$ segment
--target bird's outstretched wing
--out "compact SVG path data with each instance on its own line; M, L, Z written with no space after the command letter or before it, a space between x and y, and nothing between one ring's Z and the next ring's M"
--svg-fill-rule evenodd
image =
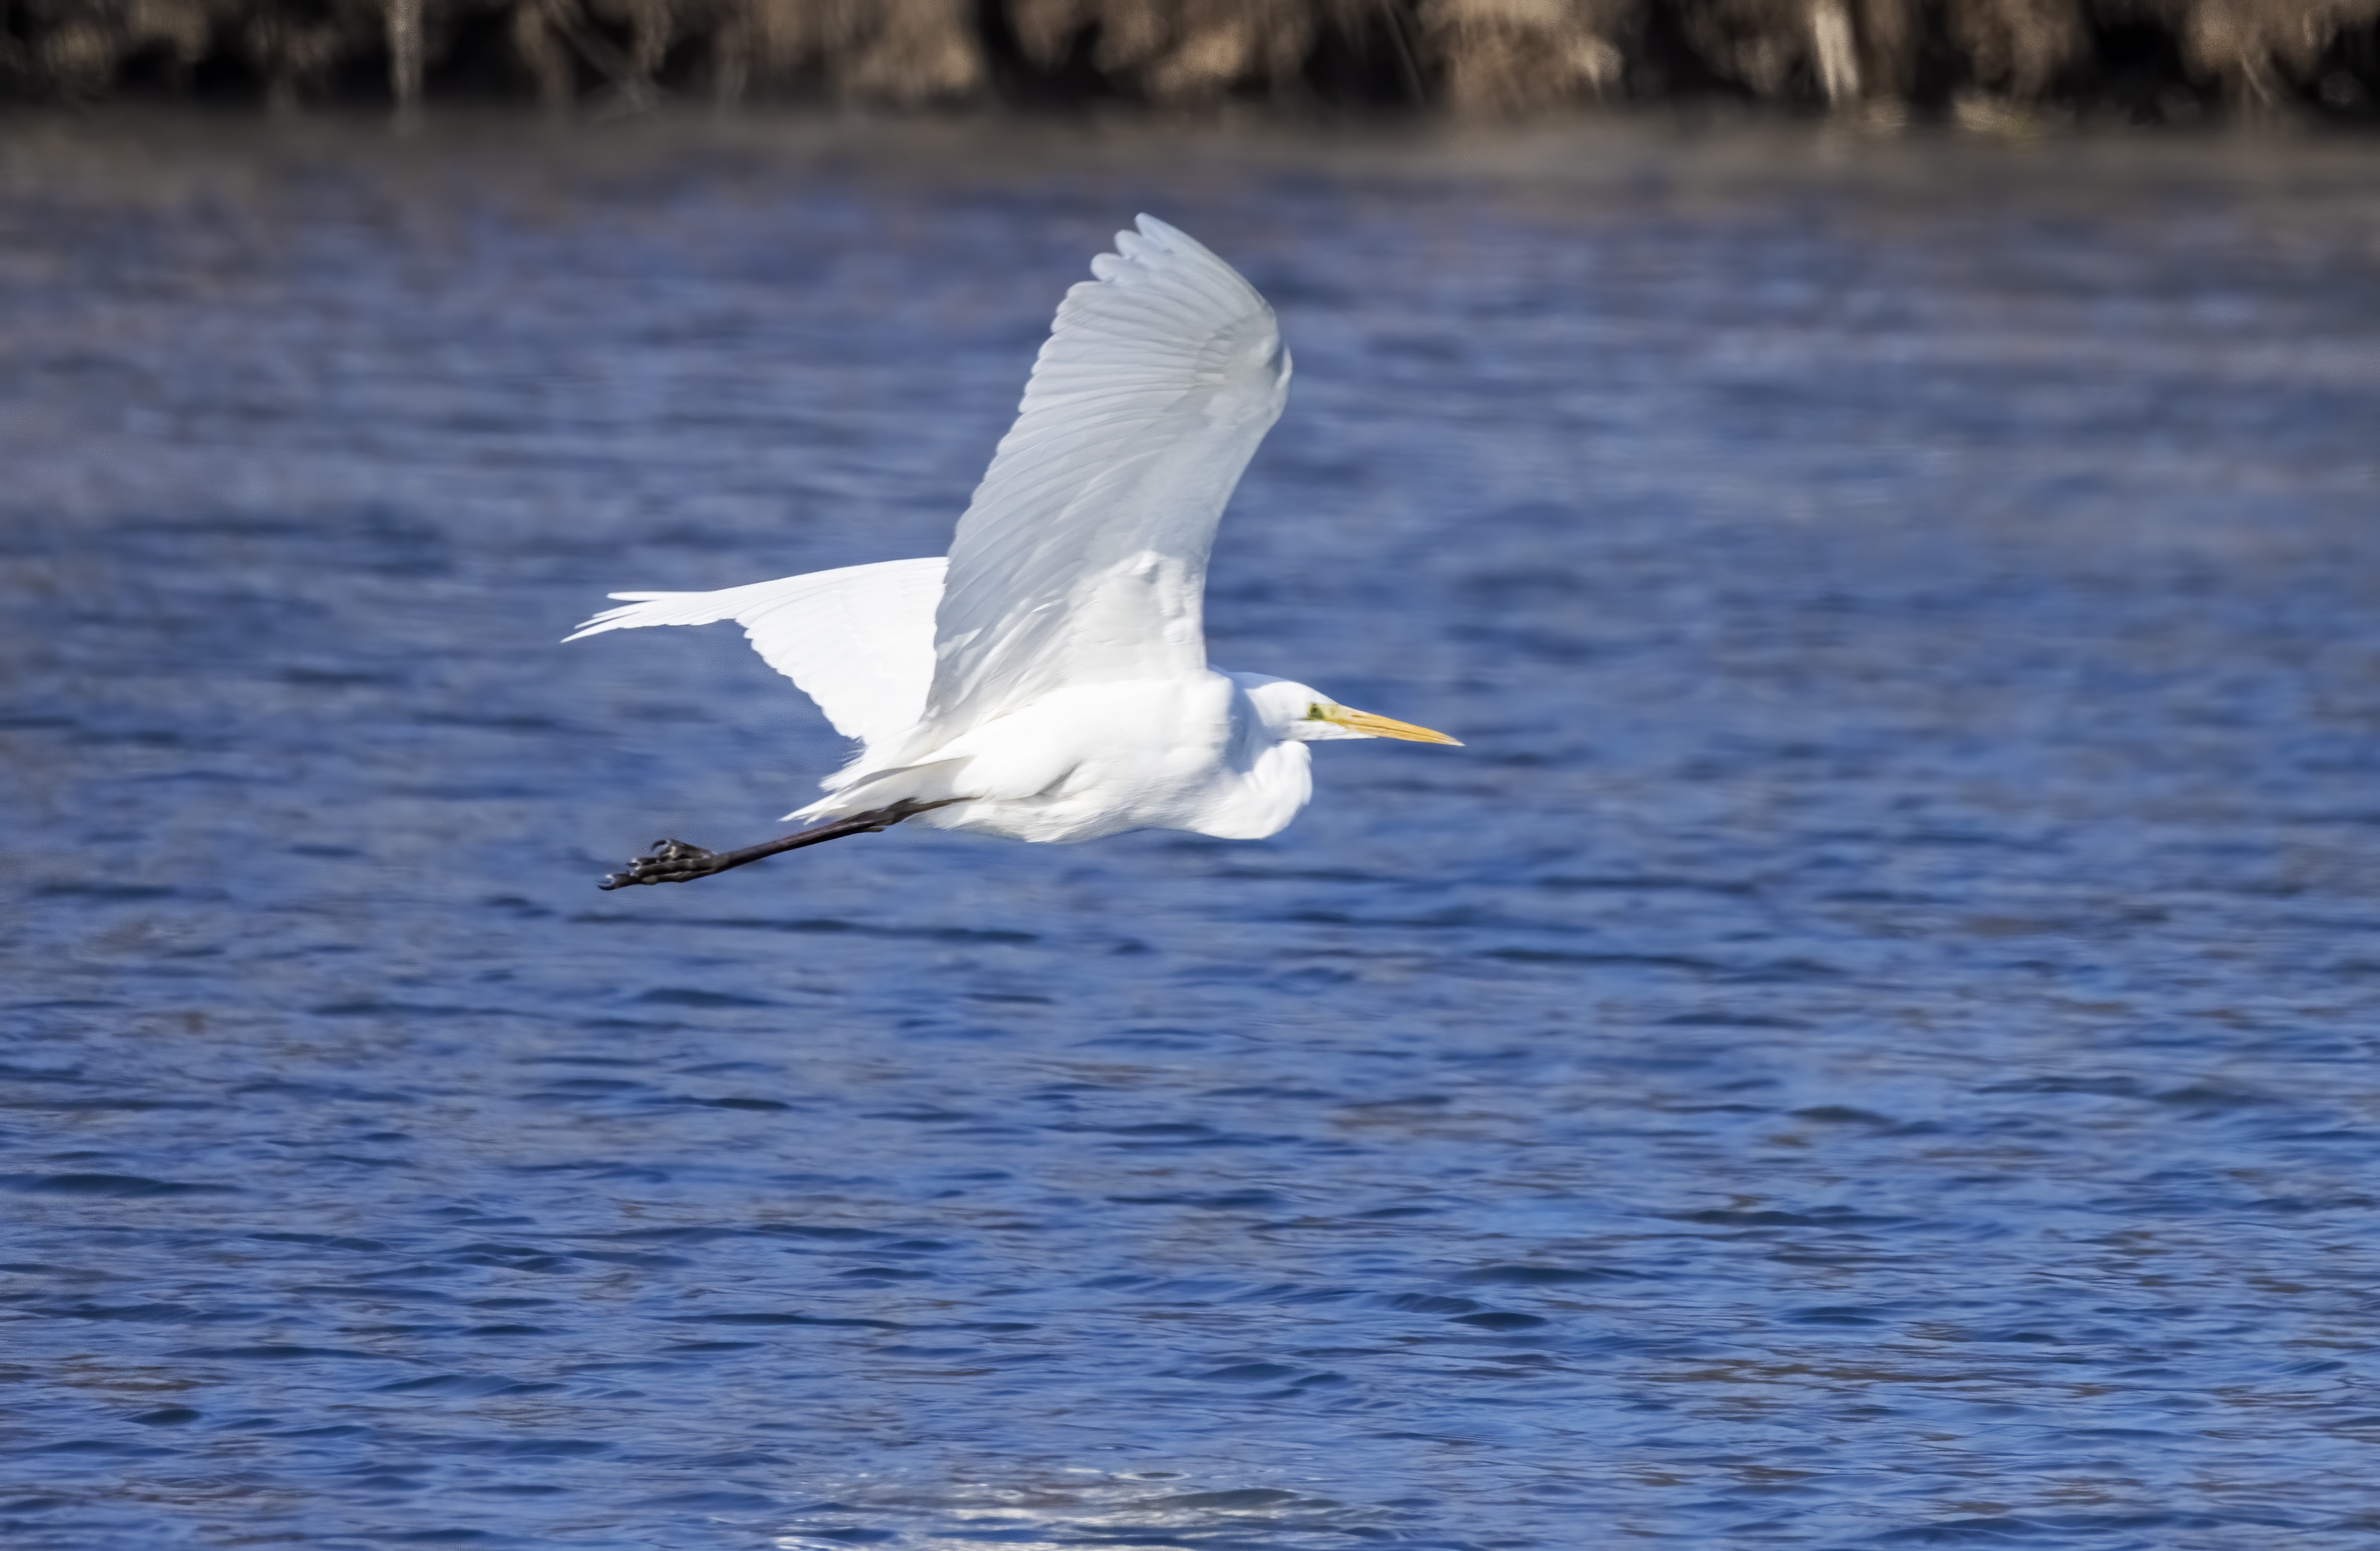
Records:
M1184 676L1205 666L1202 602L1208 551L1223 507L1262 437L1281 411L1291 368L1269 305L1224 262L1176 228L1144 214L1063 300L1010 430L957 528L935 629L936 662L923 721L901 757L914 757L1005 712L1068 685Z
M933 619L942 585L945 559L931 557L851 567L704 592L623 592L609 594L626 605L595 616L567 640L621 629L667 625L698 625L735 618L761 657L814 700L838 731L874 748L908 732L919 718L933 671Z

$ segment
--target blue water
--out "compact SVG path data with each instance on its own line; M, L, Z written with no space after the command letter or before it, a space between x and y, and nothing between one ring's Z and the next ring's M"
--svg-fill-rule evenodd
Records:
M31 1551L197 1546L1572 1548L1615 1546L2367 1547L2380 1528L2380 208L2364 148L2295 142L1856 143L1801 130L1580 129L1499 140L832 125L440 126L407 145L362 129L20 118L0 128L0 539L6 872L0 1142L0 1537ZM1326 746L1313 810L1264 844L1148 834L1062 849L894 829L681 887L598 894L595 880L659 835L727 847L765 837L843 751L828 727L724 628L555 641L615 588L699 588L941 549L1065 284L1144 207L1218 246L1275 299L1300 368L1290 408L1226 521L1209 607L1215 657L1460 735L1469 747Z

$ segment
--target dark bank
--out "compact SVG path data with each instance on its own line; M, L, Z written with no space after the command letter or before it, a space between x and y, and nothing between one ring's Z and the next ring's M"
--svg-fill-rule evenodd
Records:
M2380 122L2380 0L20 0L0 8L0 99L19 104L176 99L292 108L336 104L413 112L448 102L534 101L551 114L636 112L673 99L728 105L761 98L905 109L988 107L1031 114L1127 105L1176 112L1248 104L1295 113L1436 113L1500 118L1617 104L1745 104L1849 116L1876 128L1931 120L2008 133L2068 123L2192 126L2212 121Z

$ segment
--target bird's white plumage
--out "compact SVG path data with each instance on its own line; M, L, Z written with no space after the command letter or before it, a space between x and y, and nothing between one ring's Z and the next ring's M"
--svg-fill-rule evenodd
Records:
M1222 260L1174 227L1146 215L1092 266L1097 279L1072 287L1039 354L1019 411L956 531L936 629L936 667L924 717L903 751L909 758L1064 686L1192 675L1206 667L1201 608L1208 556L1223 507L1258 444L1282 410L1291 367L1270 306Z
M765 662L793 681L818 704L837 731L877 752L900 740L914 727L922 713L934 667L933 628L946 562L940 556L851 567L702 592L621 592L609 595L626 604L587 621L568 641L621 629L736 621Z
M1285 826L1311 795L1307 742L1373 736L1452 743L1443 735L1347 708L1303 684L1208 667L1201 609L1208 553L1224 504L1283 404L1291 368L1269 306L1224 262L1175 228L1145 214L1066 296L1031 375L1018 416L959 523L949 556L844 568L705 593L628 593L569 639L625 628L737 619L762 655L813 697L839 730L864 742L859 757L822 783L831 795L789 816L817 820L898 812L923 824L1046 842L1081 840L1143 826L1255 839Z

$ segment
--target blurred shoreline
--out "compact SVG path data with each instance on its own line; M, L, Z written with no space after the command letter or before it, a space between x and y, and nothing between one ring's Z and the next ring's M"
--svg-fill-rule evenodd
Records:
M1312 121L1365 118L1540 119L1633 105L1822 116L1874 131L1936 124L2008 139L2082 128L2292 123L2380 128L2380 0L55 0L0 8L0 104L14 105L183 103L278 115L325 107L418 117L477 106L532 103L556 120L760 103L1030 118L1120 113L1173 119L1250 114Z
M1191 120L1123 112L1059 119L980 110L907 115L762 102L726 116L668 102L638 115L551 122L504 104L457 104L395 133L386 114L346 104L281 118L173 104L117 104L0 115L0 214L13 226L65 213L273 206L328 180L362 201L431 214L464 188L512 203L589 183L613 185L664 206L699 188L773 189L787 176L832 183L892 183L965 200L987 186L1041 186L1057 198L1097 187L1119 203L1071 240L1096 242L1139 204L1205 188L1220 199L1248 184L1319 177L1399 198L1441 189L1503 189L1521 202L1549 201L1561 211L1788 212L1817 205L1896 227L1997 211L2101 224L2107 189L2122 188L2131 205L2165 208L2278 238L2319 209L2325 224L2363 233L2358 247L2380 255L2380 200L2373 192L2369 140L2355 133L2089 129L2009 138L1919 124L1888 135L1826 118L1772 119L1753 111L1662 107L1517 122L1422 117L1320 121L1242 111Z

